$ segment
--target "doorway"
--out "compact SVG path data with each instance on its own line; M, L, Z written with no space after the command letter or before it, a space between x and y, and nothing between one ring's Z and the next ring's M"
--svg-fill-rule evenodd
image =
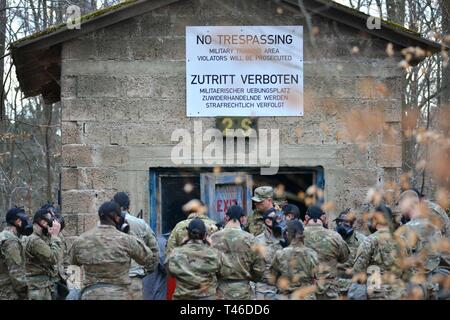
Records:
M217 222L221 222L228 207L234 204L241 205L250 215L253 211L251 197L254 189L260 186L269 185L273 187L284 186L288 202L298 205L302 219L306 211L306 207L300 194L305 192L309 186L315 185L323 190L325 184L323 167L282 167L276 175L268 176L260 175L260 168L244 167L221 168L219 173L212 168L206 168L150 168L149 172L150 176L149 191L150 225L157 234L165 234L170 232L178 222L186 218L181 206L192 199L201 199L207 207L209 217Z

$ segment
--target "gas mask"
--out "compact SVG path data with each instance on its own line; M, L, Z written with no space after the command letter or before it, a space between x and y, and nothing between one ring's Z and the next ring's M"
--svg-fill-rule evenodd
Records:
M284 248L288 246L289 246L289 245L291 241L291 239L289 239L288 235L287 230L284 230L282 240L279 241L280 245Z
M377 230L372 224L372 223L369 222L368 224L368 228L371 233L372 234L378 231Z
M282 237L284 232L286 229L286 225L284 222L284 221L279 222L277 221L277 217L272 217L271 220L272 220L272 224L271 228L273 235L277 238Z
M118 230L125 233L129 233L130 226L127 224L126 219L125 220L126 215L124 212L120 212L120 214L118 214L119 218L119 222L115 224L117 229Z
M340 223L336 228L335 230L342 236L342 238L346 239L350 237L353 234L354 230L352 227L343 223Z
M24 213L21 213L16 216L21 220L21 225L20 227L16 226L17 230L20 235L28 236L32 234L33 232L33 225L31 221L28 216Z
M40 221L42 221L42 220L47 222L47 227L42 226L39 221L38 225L41 227L43 235L47 236L49 235L48 228L51 228L53 225L53 219L51 219L43 217Z
M410 218L404 215L403 214L400 220L402 224L403 225L404 225L410 221Z

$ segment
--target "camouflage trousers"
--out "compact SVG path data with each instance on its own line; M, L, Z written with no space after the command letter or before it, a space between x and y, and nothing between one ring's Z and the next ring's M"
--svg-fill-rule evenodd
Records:
M269 285L265 283L259 283L259 282L254 284L254 289L256 297L256 300L274 300L276 299L277 291L277 287L275 286Z
M48 286L48 287L37 288L29 287L28 292L29 301L30 300L52 300L52 286Z
M129 285L102 284L101 284L94 284L94 285L87 287L82 290L81 296L81 300L130 300L132 299L129 288Z
M254 295L251 287L249 281L245 280L223 280L219 282L217 290L217 299L222 300L252 300L254 297Z
M19 300L19 298L17 294L11 289L13 288L4 289L6 288L0 288L0 300Z
M143 279L139 277L132 277L131 279L130 292L133 301L134 300L143 300Z
M335 300L339 298L340 296L340 291L338 281L335 279L320 279L322 280L318 280L316 290L316 296L317 300Z

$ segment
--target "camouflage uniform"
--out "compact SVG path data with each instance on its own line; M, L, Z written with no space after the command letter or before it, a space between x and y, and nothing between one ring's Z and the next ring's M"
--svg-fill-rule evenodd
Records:
M5 230L0 233L0 300L10 300L27 299L28 289L26 280L22 245L20 239L16 234L6 228Z
M425 200L425 202L430 211L430 219L433 224L439 229L443 237L449 238L450 236L450 220L445 210L435 203L427 200Z
M189 240L189 242L181 246L174 249L167 258L166 263L167 269L170 275L175 276L177 280L177 285L174 293L173 298L177 300L189 300L193 299L214 300L216 295L217 283L217 277L220 271L222 261L220 253L215 249L206 244L201 240Z
M135 237L117 230L115 226L107 225L100 225L79 236L74 242L69 252L71 264L82 266L84 270L83 288L81 298L83 300L128 300L132 298L129 289L131 282L129 275L131 259L142 265L148 270L153 271L157 264L158 259L144 243Z
M67 269L69 265L68 248L66 240L64 236L60 233L58 237L61 241L62 254L58 256L58 260L55 266L52 276L53 288L52 286L53 298L57 297L60 298L57 294L57 283L62 280L63 282L67 282L68 277L69 277L67 273Z
M52 290L54 290L54 283L58 262L63 261L63 244L60 238L56 236L44 235L41 228L35 225L33 227L33 234L24 238L23 243L25 254L25 267L29 290L29 300L52 300Z
M130 227L130 234L134 236L143 241L146 246L151 250L153 255L159 258L159 247L156 238L156 236L153 231L143 219L140 219L127 213L126 214L126 220ZM133 300L143 300L143 279L146 275L148 273L143 266L141 266L132 259L129 275L132 282L130 287L130 291ZM150 270L151 273L153 270Z
M442 237L449 241L450 241L450 220L447 214L443 208L436 204L430 201L426 200L427 205L430 210L430 221L440 230ZM450 252L442 252L441 256L443 260L443 265L448 268L450 265Z
M346 262L337 264L338 272L338 283L339 289L342 294L347 292L352 282L352 275L345 272L353 267L356 256L357 249L366 238L366 236L356 231L355 230L351 236L344 240L347 244L350 250L350 255Z
M355 275L362 273L365 277L368 273L368 269L374 270L381 275L380 284L373 284L369 283L367 288L368 298L373 300L380 299L399 299L404 294L403 289L403 284L401 280L402 272L398 264L401 258L401 253L398 244L387 227L386 227L368 236L359 247L357 251L353 269ZM373 285L373 289L368 287Z
M280 243L281 238L275 238L267 229L255 238L256 244L260 246L261 250L264 254L265 268L263 281L255 284L256 299L260 300L265 299L273 299L277 292L276 286L269 284L271 276L270 267L277 251L279 251L283 249Z
M258 281L262 279L265 268L263 257L257 251L255 244L255 238L254 236L238 227L225 226L225 228L213 234L211 237L212 246L217 249L222 253L223 263L221 268L218 288L217 293L219 299L233 300L250 300L253 296L249 281Z
M300 294L301 290L312 286L312 291L314 291L314 285L318 263L318 258L317 253L313 250L304 246L301 242L293 241L289 246L277 252L270 267L270 272L272 276L271 280L277 284L282 299L295 299L300 298L311 299L315 299L314 292L305 292L304 294ZM287 283L282 283L284 279Z
M253 214L248 217L247 227L246 230L250 233L255 236L257 236L263 233L265 229L265 225L263 219L262 221L263 215L263 214L259 212L255 209L253 213Z
M183 240L187 235L187 231L186 229L192 219L196 218L200 218L205 223L207 230L207 235L210 235L218 230L217 226L215 221L210 219L204 215L195 213L191 213L186 220L179 222L174 228L171 233L166 246L165 255L168 256L173 249L181 245Z
M337 264L346 262L350 254L350 250L347 244L337 232L325 228L320 224L309 224L305 226L304 235L305 246L310 248L317 252L319 261L317 273L318 280L316 293L318 299L335 299L339 297L338 281L336 280L337 274Z
M432 273L440 266L442 251L439 244L443 238L438 228L427 218L414 218L406 224L398 229L400 243L405 250L407 261L407 271L409 279L413 275L425 277L426 281L422 282L426 297L430 299L435 297L437 293L437 284L432 281Z

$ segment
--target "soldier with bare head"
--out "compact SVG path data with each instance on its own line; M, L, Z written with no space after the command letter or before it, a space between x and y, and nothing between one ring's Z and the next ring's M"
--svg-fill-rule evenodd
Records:
M125 216L118 204L114 202L105 202L99 209L100 224L94 228L80 235L74 242L69 252L71 264L75 265L82 266L84 270L83 288L81 294L81 300L128 300L132 299L130 288L131 280L129 274L132 259L133 260L148 270L153 271L157 265L159 257L155 256L149 248L145 245L143 241L134 236L127 234L129 227L125 222Z
M245 221L246 217L242 207L238 206L233 206L228 209L225 218L226 223L225 228L211 235L211 240L212 246L220 251L223 256L223 261L221 269L217 293L218 299L235 300L250 300L254 296L250 285L250 281L260 281L265 270L265 266L263 257L257 246L254 235L242 230L242 225Z
M206 226L202 219L195 218L191 220L187 228L187 236L181 246L174 248L166 260L166 266L168 273L177 279L177 285L173 297L178 300L180 299L189 300L195 299L204 300L213 300L216 298L217 280L222 264L222 259L219 251L211 247L206 237Z

